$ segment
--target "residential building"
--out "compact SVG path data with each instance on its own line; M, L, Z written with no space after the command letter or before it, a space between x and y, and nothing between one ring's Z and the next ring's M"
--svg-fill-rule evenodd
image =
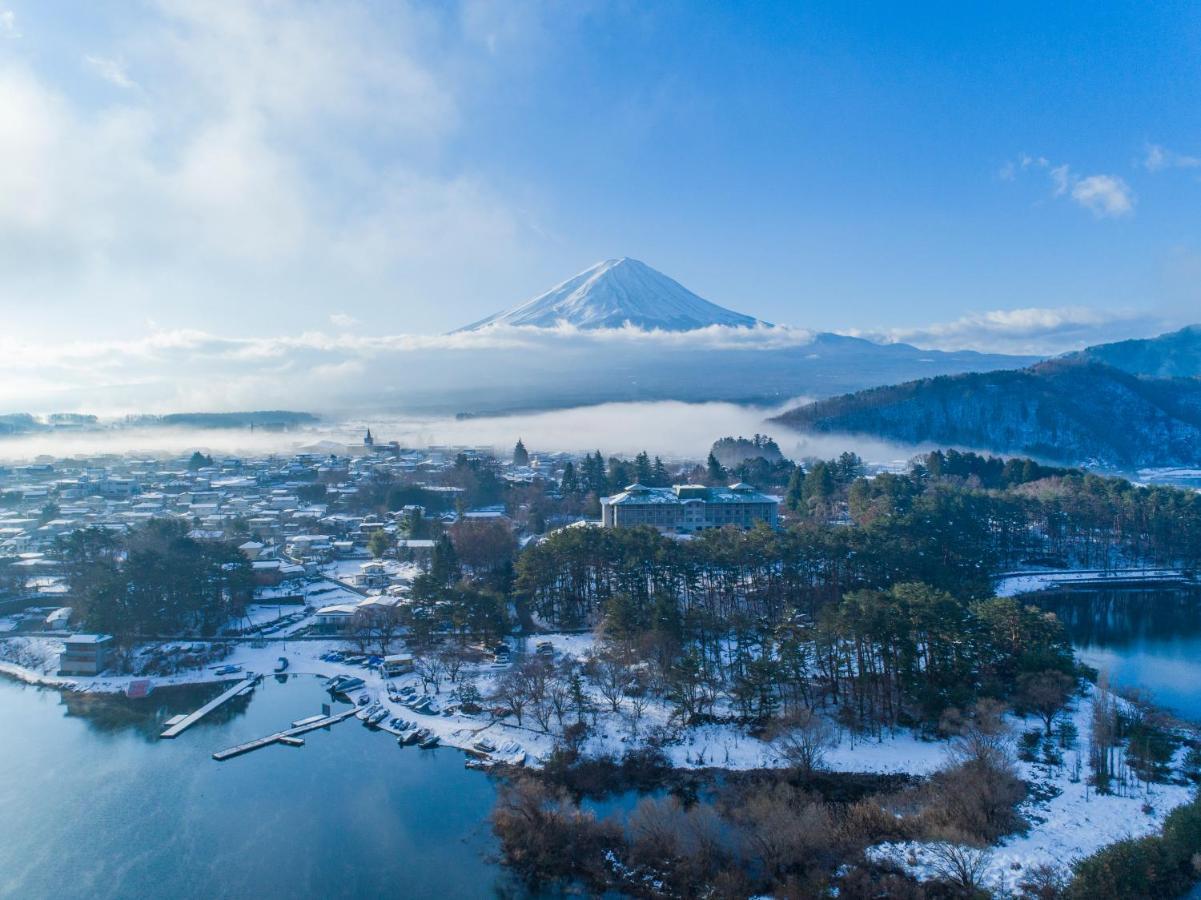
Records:
M109 653L114 641L112 635L96 634L75 634L64 639L64 650L60 657L59 675L97 675L107 667Z

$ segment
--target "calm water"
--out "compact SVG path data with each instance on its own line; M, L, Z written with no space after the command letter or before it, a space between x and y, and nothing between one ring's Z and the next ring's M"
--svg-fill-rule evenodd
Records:
M270 747L220 764L209 759L212 751L279 730L295 719L316 713L329 698L316 678L295 677L283 684L267 678L250 698L235 700L173 741L156 741L163 718L194 708L213 694L208 690L161 691L142 701L88 699L0 680L0 804L4 824L0 842L0 896L25 898L124 897L223 898L382 896L459 898L492 897L512 886L487 856L496 848L486 821L496 790L487 776L463 768L463 755L453 750L398 749L394 740L353 720L306 735L304 748Z
M1054 611L1062 620L1083 661L1108 673L1113 684L1144 688L1155 702L1190 720L1201 722L1201 591L1195 588L1135 590L1111 588L1102 590L1063 590L1034 595L1042 607Z

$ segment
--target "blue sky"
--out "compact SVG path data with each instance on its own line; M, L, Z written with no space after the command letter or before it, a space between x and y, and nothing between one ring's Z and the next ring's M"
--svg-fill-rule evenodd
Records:
M809 4L253 2L44 3L0 0L0 300L13 340L27 347L58 339L134 341L195 332L226 337L440 333L533 295L601 258L629 255L642 259L715 302L779 323L951 346L1046 352L1201 320L1201 95L1201 8L1184 4Z

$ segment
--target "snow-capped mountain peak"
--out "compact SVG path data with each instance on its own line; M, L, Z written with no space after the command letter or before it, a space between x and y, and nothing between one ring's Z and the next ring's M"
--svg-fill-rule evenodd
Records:
M628 325L649 330L687 331L714 325L752 327L761 323L753 317L729 310L705 300L674 280L638 260L625 257L601 261L531 300L460 329L466 331L502 324L552 328L562 323L585 329L618 328Z

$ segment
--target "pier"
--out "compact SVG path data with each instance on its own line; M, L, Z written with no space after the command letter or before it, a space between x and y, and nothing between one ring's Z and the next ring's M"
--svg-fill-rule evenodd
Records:
M277 743L283 743L289 746L302 746L304 742L299 735L321 728L328 727L356 714L359 708L352 706L345 710L326 717L320 717L316 720L248 742L214 752L211 757L219 762Z
M160 734L160 739L173 739L201 719L228 701L252 689L258 680L258 676L249 676L192 713L181 717L174 717L168 721L168 727Z

